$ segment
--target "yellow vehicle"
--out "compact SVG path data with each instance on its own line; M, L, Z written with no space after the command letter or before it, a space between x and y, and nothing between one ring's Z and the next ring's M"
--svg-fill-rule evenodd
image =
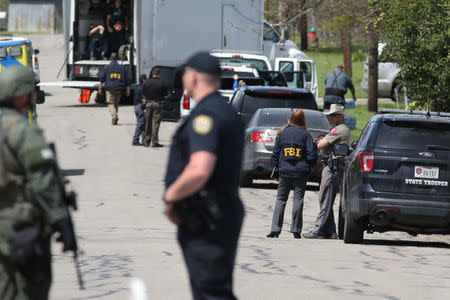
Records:
M31 123L36 123L37 118L36 107L36 103L40 104L45 102L45 93L39 88L38 84L40 81L40 76L39 65L37 55L40 51L34 48L33 50L31 41L25 38L19 37L4 36L0 38L0 72L9 67L14 66L22 66L31 68L35 75L35 79L36 87L34 100L29 111L25 116Z

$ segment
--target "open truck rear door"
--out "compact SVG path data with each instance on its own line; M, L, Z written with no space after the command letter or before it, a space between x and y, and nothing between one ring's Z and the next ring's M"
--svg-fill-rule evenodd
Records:
M318 96L318 90L317 75L316 66L314 60L310 59L288 58L275 58L275 70L279 71L285 74L288 86L294 88L305 88L310 90L317 100Z

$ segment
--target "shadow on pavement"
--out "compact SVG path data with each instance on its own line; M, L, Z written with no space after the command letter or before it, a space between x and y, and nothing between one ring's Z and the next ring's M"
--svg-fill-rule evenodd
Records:
M60 172L62 172L63 176L80 176L84 175L85 169L64 169Z
M90 104L81 104L63 105L58 105L54 107L63 108L79 108L84 107L88 108L97 107L105 107L107 106L106 103L94 103Z
M275 190L278 188L278 184L276 183L269 182L265 183L254 183L248 188L259 189ZM314 185L308 184L306 188L307 191L319 191L319 187L318 185Z
M410 241L388 240L379 240L371 239L369 240L364 240L362 244L365 245L370 245L391 246L412 247L441 248L445 248L450 249L450 244L443 242L437 242L415 241Z

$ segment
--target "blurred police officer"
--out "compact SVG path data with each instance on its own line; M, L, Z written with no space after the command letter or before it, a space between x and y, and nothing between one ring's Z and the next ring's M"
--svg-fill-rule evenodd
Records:
M324 110L328 110L331 104L338 104L345 105L345 100L344 96L349 88L353 96L353 100L356 102L355 90L351 79L348 75L343 72L344 68L342 65L337 65L336 69L332 72L329 73L325 81Z
M303 205L303 201L307 180L311 172L312 168L317 162L317 148L310 133L306 129L306 119L303 111L299 109L292 112L287 124L278 132L272 156L271 155L272 167L278 172L273 172L272 177L279 182L277 196L273 216L271 231L267 236L268 238L278 237L281 231L283 223L285 206L291 189L294 189L292 216L291 232L295 238L301 238Z
M184 255L189 274L194 299L235 299L232 289L232 277L238 239L244 215L244 209L238 194L238 190L243 140L243 126L237 113L227 101L217 90L219 86L221 70L218 60L206 52L199 52L190 57L186 62L182 79L184 87L197 104L185 121L178 128L174 136L165 179L166 189L164 196L166 205L165 212L169 219L178 225L178 240ZM181 216L176 208L190 199L207 197L208 214L203 227L194 230L189 222ZM192 210L196 214L203 206L191 207L187 204L186 211Z
M122 66L117 63L117 55L114 51L110 56L111 62L106 66L102 70L99 77L100 81L99 86L99 94L103 94L103 86L106 91L106 98L109 109L111 114L112 120L112 125L117 125L118 119L118 105L122 96L124 92L127 97L130 95L130 85L129 81L128 72L126 68Z
M34 95L34 76L32 70L21 67L10 67L0 73L0 227L0 299L5 300L15 299L20 300L36 300L47 299L51 282L51 265L50 238L57 230L61 233L65 251L76 249L76 244L69 212L63 197L64 192L63 181L53 152L44 140L42 133L38 128L28 123L23 116L28 109Z
M342 171L333 171L327 164L322 171L321 182L319 192L319 197L320 211L317 217L314 229L310 232L303 235L306 238L337 238L334 218L333 207L337 192L339 192L340 184L342 177ZM334 125L331 131L322 139L318 143L319 150L325 155L332 155L333 146L337 144L345 144L350 145L350 130L344 123L344 106L337 104L332 104L329 112L325 113L329 118L330 123Z
M135 87L134 92L134 109L137 121L132 143L133 146L138 146L143 145L138 141L140 136L143 143L144 138L145 124L146 123L145 118L144 104L143 91L144 84L147 82L147 77L144 73L139 76L139 85Z
M151 147L163 147L159 143L158 134L161 121L161 113L164 99L166 99L168 90L167 89L160 77L160 70L157 66L152 69L152 76L146 83L144 87L144 94L146 106L146 110L145 114L146 122L145 129L144 146L148 147L151 141Z

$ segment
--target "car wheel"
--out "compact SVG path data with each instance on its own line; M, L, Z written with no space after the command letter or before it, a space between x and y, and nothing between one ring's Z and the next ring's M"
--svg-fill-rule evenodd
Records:
M243 187L247 187L251 186L253 182L253 178L249 175L251 174L245 173L243 172L240 177L240 186Z
M361 243L363 240L364 231L362 226L362 222L354 220L353 218L347 215L345 218L344 225L344 231L343 238L345 243Z
M342 208L342 202L341 200L339 208L338 223L338 237L339 239L343 239L344 237L344 225L345 219L343 215Z

